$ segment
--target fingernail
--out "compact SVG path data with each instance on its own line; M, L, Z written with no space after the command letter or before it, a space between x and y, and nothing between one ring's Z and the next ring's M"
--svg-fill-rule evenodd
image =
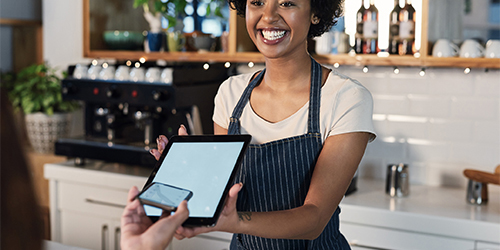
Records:
M148 151L150 152L149 153L154 156L153 149L152 149Z
M186 127L182 124L179 126L183 128L186 130Z

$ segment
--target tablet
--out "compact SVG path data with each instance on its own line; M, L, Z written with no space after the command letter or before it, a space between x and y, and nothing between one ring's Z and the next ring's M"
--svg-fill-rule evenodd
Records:
M192 191L192 196L188 204L190 214L184 225L201 226L214 226L223 208L227 194L232 186L243 157L251 139L251 135L200 135L198 136L174 136L170 139L149 178L146 183L145 187L151 183L157 182ZM163 210L151 206L145 205L146 214L156 221L161 214Z

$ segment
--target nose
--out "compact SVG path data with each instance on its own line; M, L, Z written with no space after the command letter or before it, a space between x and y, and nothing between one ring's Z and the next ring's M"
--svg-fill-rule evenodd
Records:
M268 1L268 2L265 6L263 13L262 19L267 22L269 23L273 23L280 19L278 12L278 5L277 1Z

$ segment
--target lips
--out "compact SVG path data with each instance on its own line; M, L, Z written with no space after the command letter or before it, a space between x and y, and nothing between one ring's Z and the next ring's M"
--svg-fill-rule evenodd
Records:
M287 30L271 29L261 29L260 32L263 42L270 45L276 44L280 42L285 39L289 32L285 31Z

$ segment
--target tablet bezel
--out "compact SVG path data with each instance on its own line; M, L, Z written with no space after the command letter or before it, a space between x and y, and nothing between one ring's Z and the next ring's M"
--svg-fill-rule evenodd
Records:
M244 142L236 161L221 198L219 201L213 217L190 217L182 224L185 226L214 226L216 223L223 209L228 192L233 185L236 174L241 165L241 162L250 143L251 139L251 135L198 135L180 136L174 135L169 140L160 158L157 162L153 170L145 184L143 189L152 183L173 143L180 142ZM158 220L160 216L148 216L154 221Z

